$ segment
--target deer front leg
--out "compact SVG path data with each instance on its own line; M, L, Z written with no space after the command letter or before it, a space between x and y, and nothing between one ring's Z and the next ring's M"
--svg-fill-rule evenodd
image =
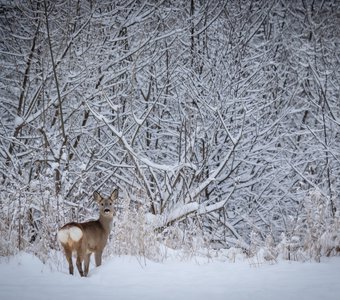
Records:
M89 270L90 259L91 253L89 253L85 255L84 264L85 265L84 272L84 273L85 278L88 274Z
M80 276L83 277L84 275L84 273L82 267L83 258L81 254L81 253L78 252L77 255L76 263Z
M97 267L101 265L102 257L102 253L103 251L102 250L100 251L95 252L95 262Z

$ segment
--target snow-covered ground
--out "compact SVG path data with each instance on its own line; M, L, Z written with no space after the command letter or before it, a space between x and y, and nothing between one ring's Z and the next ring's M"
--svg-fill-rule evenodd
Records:
M29 254L21 253L11 258L0 258L0 300L19 299L46 300L61 299L83 300L90 299L149 299L193 299L197 300L232 299L283 299L287 300L298 299L324 299L340 299L340 257L324 259L319 263L307 263L280 261L275 264L267 264L255 265L249 260L231 262L219 258L209 262L202 259L193 259L185 262L174 259L159 263L133 257L120 257L106 258L101 267L97 268L91 266L89 278L80 278L78 274L74 276L67 275L67 269L64 263L58 265L44 264L37 258Z

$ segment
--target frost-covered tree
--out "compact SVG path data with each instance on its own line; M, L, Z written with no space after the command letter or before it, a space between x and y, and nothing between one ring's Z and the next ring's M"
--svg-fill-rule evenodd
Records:
M174 1L22 1L1 1L0 6L0 79L0 113L1 231L9 247L15 243L20 249L38 241L48 247L56 246L53 231L66 220L82 220L93 207L90 195L97 189L109 193L115 184L124 191L121 203L124 228L129 228L125 216L138 214L138 224L145 221L147 230L153 230L173 246L201 240L205 245L236 246L253 251L252 237L256 234L257 245L266 245L270 238L271 252L284 234L287 244L299 234L311 232L304 222L314 206L306 203L311 191L317 191L324 202L324 232L338 222L339 196L339 89L339 4L335 1L230 1L208 0ZM122 228L117 231L122 236Z

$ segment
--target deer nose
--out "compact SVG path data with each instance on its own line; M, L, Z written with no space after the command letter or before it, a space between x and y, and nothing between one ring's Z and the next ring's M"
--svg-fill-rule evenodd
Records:
M105 214L106 213L109 213L110 211L110 209L106 209L108 208L104 209Z

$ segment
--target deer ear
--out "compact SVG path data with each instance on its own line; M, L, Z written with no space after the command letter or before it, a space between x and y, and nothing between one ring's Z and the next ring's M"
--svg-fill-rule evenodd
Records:
M118 189L115 189L112 193L110 197L111 200L113 201L117 199L118 197Z
M95 201L99 203L100 202L102 198L100 194L96 191L94 191L93 196Z

